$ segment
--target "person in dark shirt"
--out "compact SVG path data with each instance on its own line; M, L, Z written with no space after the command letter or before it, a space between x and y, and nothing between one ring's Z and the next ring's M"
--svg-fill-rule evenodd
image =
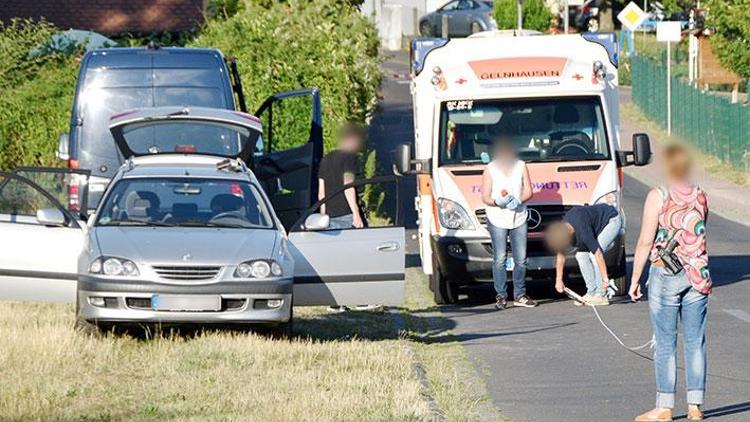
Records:
M576 251L576 259L587 287L587 292L584 298L585 303L592 306L608 305L607 292L609 281L604 253L614 245L614 241L622 227L622 220L616 208L612 205L606 203L589 206L580 206L570 209L564 216L562 221L550 225L545 234L545 240L549 249L556 254L556 280L555 287L557 291L562 293L565 287L563 277L565 254L572 250Z
M318 198L321 199L331 194L345 185L354 182L358 167L358 154L363 145L364 135L362 129L354 125L347 125L341 131L339 143L339 148L329 153L322 159L319 170L319 185ZM364 228L364 221L359 208L358 199L356 188L351 187L336 195L323 204L320 211L330 216L330 223L329 228L333 229Z

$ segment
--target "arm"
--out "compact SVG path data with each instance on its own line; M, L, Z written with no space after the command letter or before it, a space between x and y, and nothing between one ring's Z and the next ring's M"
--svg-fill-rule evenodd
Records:
M555 269L556 273L555 284L555 289L560 293L562 293L565 287L563 277L564 268L565 260L565 255L561 253L557 253L555 259Z
M324 179L320 178L318 180L319 185L318 188L318 200L322 200L325 196L325 183ZM320 212L324 214L325 214L325 203L323 203L320 208Z
M353 227L358 228L364 227L364 223L362 219L357 201L357 195L356 188L351 187L344 190L345 197L353 216ZM353 183L355 178L353 173L348 172L344 174L344 185L348 184Z
M523 182L521 196L520 200L522 203L527 201L533 196L531 185L530 177L528 169L526 165L524 164Z
M658 226L658 217L659 211L662 205L662 200L660 192L656 189L652 189L649 193L644 204L641 230L635 249L631 282L629 293L632 300L636 301L642 297L639 281L648 258Z
M496 206L495 200L491 197L492 185L492 181L489 170L486 166L482 176L482 200L485 205L492 206Z

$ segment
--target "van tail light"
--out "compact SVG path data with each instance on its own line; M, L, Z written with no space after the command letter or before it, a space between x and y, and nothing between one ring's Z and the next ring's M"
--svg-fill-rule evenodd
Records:
M197 148L193 145L177 145L175 148L175 152L178 153L195 153Z
M79 164L78 160L70 159L68 161L68 168L73 169L77 169L79 168Z
M623 186L623 171L622 167L618 167L617 172L618 170L618 180L620 188L624 187Z
M79 180L74 179L72 183L68 187L68 209L73 212L81 212L80 190L80 186L77 184Z

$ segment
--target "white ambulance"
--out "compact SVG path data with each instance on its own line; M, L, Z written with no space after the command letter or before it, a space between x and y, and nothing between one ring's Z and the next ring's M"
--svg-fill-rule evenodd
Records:
M430 286L438 303L455 303L461 286L491 281L492 247L486 225L485 206L481 199L482 172L494 139L501 135L512 139L529 169L533 194L528 204L528 276L543 277L553 284L554 257L545 249L542 238L544 229L573 206L606 202L621 208L622 166L648 164L651 155L648 135L634 134L632 151L622 151L619 132L618 49L615 34L599 33L568 35L515 35L496 31L478 34L464 39L417 39L412 42L411 62L415 141L414 157L408 144L397 148L397 171L417 173L417 194L415 202L419 218L419 244L423 269L430 277ZM605 254L607 264L621 294L626 291L624 228L614 247ZM565 264L569 277L579 275L575 260L571 255Z

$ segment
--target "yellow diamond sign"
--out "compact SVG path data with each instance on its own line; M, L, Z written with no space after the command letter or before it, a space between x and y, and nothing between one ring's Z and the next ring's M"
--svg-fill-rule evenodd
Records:
M624 27L631 31L635 31L647 18L647 14L635 3L631 1L617 16L617 18L621 23Z

